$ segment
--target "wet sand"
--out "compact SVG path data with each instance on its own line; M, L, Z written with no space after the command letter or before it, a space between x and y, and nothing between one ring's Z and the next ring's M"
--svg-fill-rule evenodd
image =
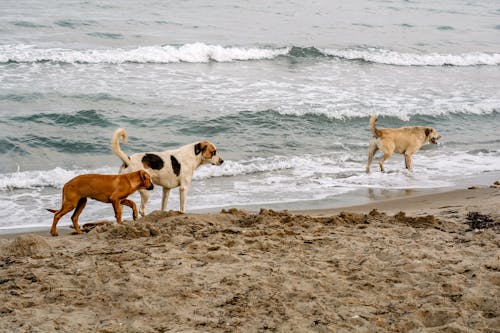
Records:
M122 225L104 224L83 235L70 235L65 227L59 227L60 237L50 238L48 231L7 235L0 239L0 331L13 332L259 332L269 331L326 332L500 332L500 187L492 186L387 200L366 205L333 209L294 212L266 210L255 212L230 209L218 213L181 215L175 212L154 212L136 222L129 222Z

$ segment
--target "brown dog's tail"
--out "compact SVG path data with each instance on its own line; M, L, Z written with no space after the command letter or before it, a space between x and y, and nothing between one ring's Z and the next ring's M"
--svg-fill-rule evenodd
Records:
M50 209L45 209L48 211L52 213L56 213L57 211L58 210Z
M375 123L377 121L378 117L377 115L373 115L370 117L369 124L370 128L373 133L374 133L375 137L379 137L380 135L380 131L376 128Z
M120 147L119 140L121 138L123 143L126 143L128 138L126 131L122 128L118 128L114 133L112 137L112 150L114 153L116 155L122 160L126 167L130 164L130 160L128 156L122 151Z

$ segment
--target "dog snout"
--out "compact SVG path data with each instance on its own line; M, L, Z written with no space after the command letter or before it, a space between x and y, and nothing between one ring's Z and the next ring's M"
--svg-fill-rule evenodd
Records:
M149 187L145 188L148 190L153 190L154 188L154 186L152 182Z
M220 156L216 155L214 155L212 159L211 158L210 162L212 165L216 165L218 166L224 163L223 157L222 159Z

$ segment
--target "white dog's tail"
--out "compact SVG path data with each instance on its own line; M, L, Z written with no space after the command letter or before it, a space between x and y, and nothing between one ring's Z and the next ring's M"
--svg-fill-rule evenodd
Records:
M119 140L121 138L123 143L126 143L128 138L126 131L122 128L118 128L114 133L112 137L112 150L116 156L117 155L127 167L130 164L130 160L128 156L121 150Z
M380 132L375 126L375 122L377 121L378 117L377 115L373 115L370 117L369 124L370 128L373 133L374 133L375 137L379 137L380 136Z

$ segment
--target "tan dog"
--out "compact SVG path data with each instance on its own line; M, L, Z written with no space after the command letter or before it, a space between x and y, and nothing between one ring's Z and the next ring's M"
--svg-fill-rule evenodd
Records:
M412 162L412 155L419 150L422 145L428 141L433 144L437 144L437 140L441 138L440 134L432 127L418 126L410 126L398 128L390 128L376 129L375 124L378 117L376 114L370 117L370 128L374 135L370 142L366 172L369 173L370 169L370 165L376 152L380 149L384 154L379 163L381 171L384 172L384 163L394 152L405 155L405 164L407 169L411 172Z
M121 138L125 144L128 137L126 131L122 128L118 128L113 135L112 140L112 150L123 162L119 172L120 174L143 169L149 173L154 184L163 187L163 194L161 208L162 212L166 210L170 190L179 186L180 200L180 212L185 213L185 207L186 195L194 173L195 169L204 164L220 165L224 162L221 156L217 154L216 146L210 142L206 141L191 143L176 149L159 152L146 152L138 153L128 156L120 149L119 139ZM140 190L141 199L141 203L139 211L141 215L145 215L146 205L150 197L151 192L146 190Z
M149 175L145 170L119 175L84 174L76 177L67 182L64 186L62 192L62 207L58 210L46 209L55 214L50 232L52 236L57 236L56 226L60 218L73 209L75 210L71 218L76 232L80 235L82 232L78 225L78 218L85 206L88 198L107 203L112 203L117 223L122 224L121 217L122 215L121 204L131 207L133 211L133 217L135 221L138 215L135 203L125 198L140 189L146 189L150 190L154 188Z

